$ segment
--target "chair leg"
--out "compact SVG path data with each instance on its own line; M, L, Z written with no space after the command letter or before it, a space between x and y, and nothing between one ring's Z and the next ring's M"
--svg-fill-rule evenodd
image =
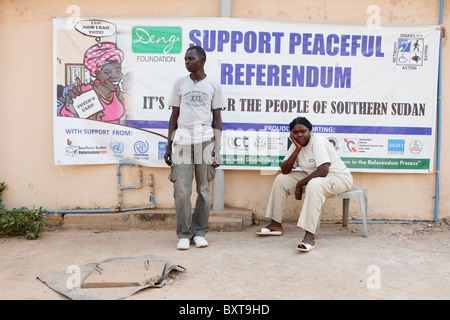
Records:
M350 199L343 199L343 227L347 227L348 216L349 212L349 207Z
M359 195L360 206L362 217L364 229L365 237L368 237L367 220L367 207L366 196L362 191Z
M365 189L363 189L364 194L365 210L366 214L366 218L367 218L368 212L368 197L367 190Z

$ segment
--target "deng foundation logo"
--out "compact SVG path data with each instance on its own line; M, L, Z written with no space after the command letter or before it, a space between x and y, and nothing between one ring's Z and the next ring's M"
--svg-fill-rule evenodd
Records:
M422 35L418 34L401 34L396 43L395 43L393 59L397 66L401 66L404 70L417 70L417 67L423 66L424 61L427 61L428 55L428 45L425 45Z
M182 49L182 29L179 27L169 27L147 26L136 26L132 28L132 51L135 53L162 54L179 54Z

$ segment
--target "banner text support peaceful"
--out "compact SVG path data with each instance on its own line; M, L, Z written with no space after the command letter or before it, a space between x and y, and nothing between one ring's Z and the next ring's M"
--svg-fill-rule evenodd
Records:
M371 35L329 34L327 35L319 33L314 34L310 33L291 33L285 38L285 32L268 32L216 30L199 30L195 29L190 31L189 37L192 42L190 46L197 45L203 47L206 52L238 52L268 54L311 55L344 56L362 56L367 58L372 57L385 57L381 49L382 45L382 37ZM282 45L284 38L288 40L287 47ZM282 48L288 48L288 52L283 52Z

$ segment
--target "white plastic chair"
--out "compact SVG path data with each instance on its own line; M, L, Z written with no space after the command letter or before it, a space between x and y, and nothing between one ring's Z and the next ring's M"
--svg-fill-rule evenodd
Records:
M349 211L350 198L358 198L360 203L360 207L362 218L362 222L363 224L365 237L368 237L367 220L367 208L368 204L367 189L360 189L352 188L351 190L329 198L327 199L343 199L343 227L347 227L347 223ZM317 235L320 224L320 220L316 232Z

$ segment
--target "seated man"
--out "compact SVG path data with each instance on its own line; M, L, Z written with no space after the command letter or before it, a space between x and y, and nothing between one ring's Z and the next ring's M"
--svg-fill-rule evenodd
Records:
M283 229L281 223L286 204L287 195L294 194L297 200L301 200L304 191L304 201L297 225L306 231L304 238L297 247L301 251L311 251L315 246L314 236L320 219L322 206L327 198L350 190L353 184L353 179L351 174L340 158L332 144L322 137L312 133L312 124L304 117L299 117L290 122L290 138L293 142L281 165L282 174L278 175L273 184L267 209L266 216L272 219L268 226L255 233L259 235L281 235ZM291 171L298 166L304 171Z

